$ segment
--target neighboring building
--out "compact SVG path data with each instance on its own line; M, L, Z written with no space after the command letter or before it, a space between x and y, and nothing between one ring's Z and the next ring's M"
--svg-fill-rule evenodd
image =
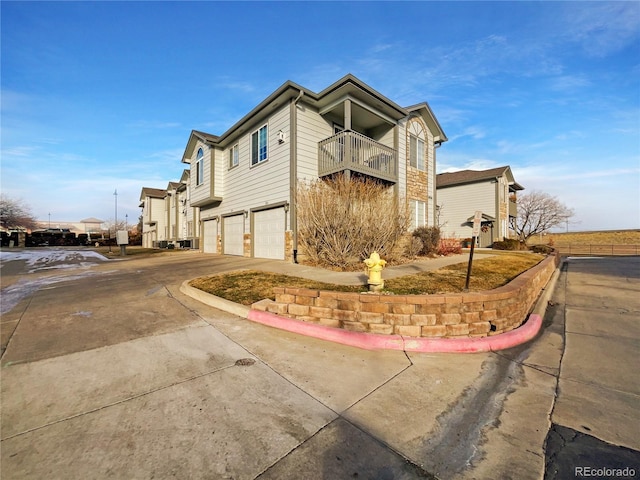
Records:
M179 182L169 182L166 190L167 194L166 198L168 215L166 224L168 241L179 247L192 248L198 248L199 244L199 229L194 227L194 219L198 217L198 213L197 209L190 205L189 199L190 181L190 170L184 170Z
M40 229L51 229L49 228L68 230L76 235L83 234L90 234L92 238L95 238L102 235L102 233L106 228L103 220L92 217L77 222L73 222L53 220L38 220L36 223Z
M197 209L189 205L189 170L184 170L179 182L169 182L166 189L159 189L144 187L141 192L140 203L142 210L143 224L142 245L147 248L166 247L170 244L182 248L199 248L199 229L194 228L198 214Z
M93 217L79 221L84 226L84 231L78 233L85 233L90 234L93 239L96 235L101 235L103 231L104 221Z
M226 132L219 136L192 130L182 161L190 166L188 204L195 209L192 213L193 235L200 237L202 251L263 258L296 259L298 251L296 191L299 183L337 174L374 178L386 185L410 206L413 227L436 225L435 182L436 150L447 138L427 103L401 107L351 75L347 75L318 94L290 81L286 82Z
M482 211L483 217L482 227L477 245L481 247L489 247L493 242L509 238L515 238L513 227L517 215L516 198L516 192L524 189L516 182L509 166L504 166L482 171L466 170L450 173L438 174L436 178L437 184L437 201L439 212L439 218L438 223L441 228L441 236L451 238L470 238L472 234L473 220L476 211Z
M167 226L167 215L166 203L167 191L162 189L143 187L140 196L140 206L142 209L142 246L146 248L152 248L159 247L161 242L168 243Z

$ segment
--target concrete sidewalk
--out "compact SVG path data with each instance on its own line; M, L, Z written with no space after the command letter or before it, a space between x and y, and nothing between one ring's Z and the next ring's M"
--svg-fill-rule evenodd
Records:
M545 444L556 399L564 330L552 316L538 338L528 344L498 353L467 354L425 354L396 351L366 351L272 329L210 307L182 294L178 288L186 278L246 268L283 272L284 263L189 253L98 264L82 277L69 270L20 299L2 318L3 335L12 335L2 359L2 412L1 475L3 479L42 478L157 478L272 479L413 478L472 479L494 478L541 479L545 469ZM607 370L608 377L629 375L628 368ZM29 286L30 274L10 286ZM299 275L303 267L291 265L286 273Z
M547 459L546 478L560 480L579 476L577 467L581 472L603 470L628 469L625 475L601 475L607 477L640 478L640 328L640 257L596 258L571 257L566 261L553 298L555 305L548 314L553 323L565 330L565 348L559 374L558 393L551 417L553 424L548 436L546 452ZM629 468L636 472L629 476Z

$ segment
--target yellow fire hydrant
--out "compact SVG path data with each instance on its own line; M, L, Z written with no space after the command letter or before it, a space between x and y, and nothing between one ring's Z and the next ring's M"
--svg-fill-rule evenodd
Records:
M380 258L379 254L374 251L369 258L364 260L364 262L367 268L369 291L381 291L384 287L384 282L381 276L382 269L386 265L386 261Z

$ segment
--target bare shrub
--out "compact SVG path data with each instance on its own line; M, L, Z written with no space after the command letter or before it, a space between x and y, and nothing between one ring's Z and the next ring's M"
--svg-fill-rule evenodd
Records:
M420 253L423 249L423 243L421 239L415 236L411 236L408 240L405 249L405 255L411 259L415 259Z
M423 226L415 229L412 234L415 237L420 239L423 246L419 254L425 256L437 254L440 240L440 229L437 227L429 227Z
M398 255L396 250L403 235L406 231L409 220L406 207L395 198L392 189L371 180L357 178L348 180L341 175L333 179L316 181L299 185L297 192L299 242L312 263L343 268L356 265L375 251L388 260Z
M460 254L462 251L461 245L459 239L453 238L444 238L440 239L438 249L437 251L438 255L449 256L447 255Z

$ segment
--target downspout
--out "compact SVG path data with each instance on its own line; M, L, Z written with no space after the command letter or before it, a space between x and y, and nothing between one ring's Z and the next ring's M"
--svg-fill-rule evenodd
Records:
M443 141L435 141L434 144L434 153L432 173L433 205L433 226L439 228L438 221L437 222L438 216L437 188L436 181L437 183L436 170L436 163L437 165L436 156L436 150L441 147Z
M496 177L495 200L495 207L494 217L496 220L492 223L491 236L492 236L491 241L492 245L496 238L496 234L499 242L501 240L500 233L500 225L501 221L500 212L500 191L501 185L499 177ZM496 228L496 232L494 232L494 223Z
M297 105L305 92L301 89L298 95L290 105L290 227L292 231L293 251L293 262L298 264L298 240L297 217L297 128Z

